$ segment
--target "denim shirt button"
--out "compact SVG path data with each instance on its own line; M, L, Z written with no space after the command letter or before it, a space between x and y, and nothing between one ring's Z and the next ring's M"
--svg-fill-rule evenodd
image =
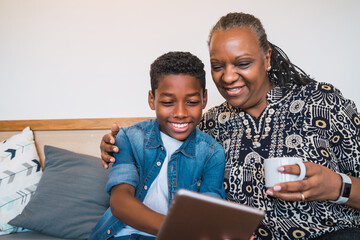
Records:
M111 230L109 228L107 231L107 234L111 234Z
M161 150L163 151L164 149L165 148L161 146Z
M161 164L161 162L159 160L156 164L158 165L156 166L160 166Z
M144 188L146 191L148 189L147 185L145 185Z

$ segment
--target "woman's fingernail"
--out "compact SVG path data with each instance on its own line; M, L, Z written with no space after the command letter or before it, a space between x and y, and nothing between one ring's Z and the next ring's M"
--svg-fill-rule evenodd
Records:
M281 190L281 186L277 185L276 184L273 188L274 191L280 191Z
M110 140L110 143L113 144L114 144L114 140Z
M110 162L114 163L116 161L114 160L116 159L112 158L111 157Z
M267 190L266 193L267 195L272 196L273 196L273 192L271 190Z
M117 152L118 150L115 146L113 149L114 152Z
M284 167L280 166L278 169L279 172L282 172L286 169Z

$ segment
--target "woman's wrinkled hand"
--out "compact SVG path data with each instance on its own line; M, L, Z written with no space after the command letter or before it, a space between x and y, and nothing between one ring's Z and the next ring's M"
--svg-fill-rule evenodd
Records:
M118 124L114 123L113 122L111 129L111 133L109 133L103 136L100 146L102 162L103 167L107 169L108 168L110 163L114 163L115 162L115 158L113 157L113 153L117 153L119 151L118 147L115 146L115 138L118 132L119 132L119 128Z
M339 197L341 186L342 181L340 175L333 171L328 168L318 164L310 162L304 162L306 169L306 174L304 179L299 181L287 182L274 185L273 188L267 190L266 193L271 196L287 201L320 201L335 200ZM279 172L300 175L300 168L296 165L285 165L278 168Z

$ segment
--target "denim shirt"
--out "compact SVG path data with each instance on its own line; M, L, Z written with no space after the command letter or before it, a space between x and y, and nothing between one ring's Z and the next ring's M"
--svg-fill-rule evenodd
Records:
M166 156L166 150L163 145L160 135L159 124L156 119L149 119L121 129L116 137L116 145L119 149L119 153L114 154L116 161L111 169L108 182L106 188L109 195L113 186L125 183L134 186L135 190L135 197L142 202L150 186L159 173L163 162ZM186 189L202 193L216 197L224 198L225 194L223 183L223 179L225 164L225 154L222 146L216 142L213 138L206 134L195 128L179 149L174 152L171 157L168 164L168 181L169 199L168 204L170 205L175 195L177 189ZM95 227L89 239L107 239L111 237L123 228L125 224L112 215L110 208L109 208Z

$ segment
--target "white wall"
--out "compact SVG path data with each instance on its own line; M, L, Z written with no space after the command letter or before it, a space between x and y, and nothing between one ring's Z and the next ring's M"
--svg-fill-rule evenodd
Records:
M360 0L304 0L300 1L278 0L215 0L138 0L0 0L0 120L70 118L91 118L145 116L154 116L147 104L147 92L150 87L149 80L149 66L156 57L170 50L189 51L199 56L206 64L209 99L208 107L215 106L223 101L211 80L208 55L206 42L209 30L221 16L231 11L242 11L254 14L262 21L267 32L269 40L283 48L292 61L317 80L332 83L341 90L346 97L352 99L360 108L360 96L358 78L360 47Z

